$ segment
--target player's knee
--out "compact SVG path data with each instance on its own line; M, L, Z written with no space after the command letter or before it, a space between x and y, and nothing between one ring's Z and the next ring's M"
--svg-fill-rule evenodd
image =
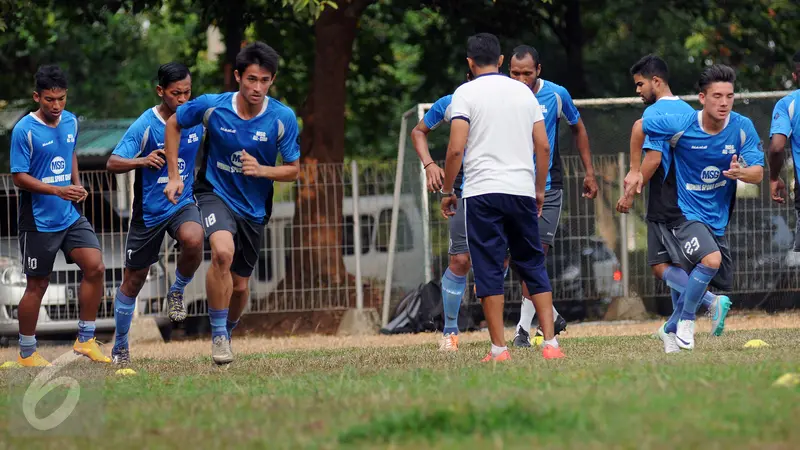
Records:
M229 270L233 260L234 254L234 250L231 248L223 247L223 248L212 249L212 264L219 269Z
M101 258L96 261L93 261L85 267L81 268L83 275L84 279L95 282L99 281L102 282L105 272L105 266Z
M455 275L462 276L466 275L470 269L471 265L470 257L468 253L462 253L464 254L451 255L450 260L450 269Z
M663 279L664 273L669 265L665 263L660 263L662 264L656 264L651 267L653 275L657 278L659 279Z
M43 297L49 285L49 277L27 277L26 292L34 295L38 297Z
M189 231L185 231L179 234L180 245L183 250L193 253L197 252L198 253L202 251L204 242L204 238L202 228L198 227L195 229L190 229Z
M249 279L240 279L242 280L237 279L233 284L233 294L236 296L246 295L249 287Z
M138 294L141 290L146 280L147 274L150 269L146 269L142 270L132 271L127 271L125 279L123 283L124 287L122 292L127 294L131 293L133 294L128 296L134 296Z
M701 263L706 266L714 269L718 269L721 265L722 260L721 253L718 251L705 256L702 260Z

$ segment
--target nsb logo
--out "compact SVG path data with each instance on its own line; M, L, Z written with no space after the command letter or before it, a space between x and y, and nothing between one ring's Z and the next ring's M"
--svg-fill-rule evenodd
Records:
M191 133L187 138L187 143L190 144L195 143L193 142L198 142L199 140L197 133Z
M66 165L65 159L59 156L55 156L51 161L50 165L50 169L53 173L57 175L62 173L65 171Z
M183 173L186 167L186 164L183 158L178 158L178 168L180 173Z
M230 158L233 165L237 167L242 167L242 161L241 159L242 155L242 151L238 151L234 153L233 153Z
M701 174L701 178L703 182L708 184L713 183L720 177L721 171L718 167L714 166L708 166L702 170Z

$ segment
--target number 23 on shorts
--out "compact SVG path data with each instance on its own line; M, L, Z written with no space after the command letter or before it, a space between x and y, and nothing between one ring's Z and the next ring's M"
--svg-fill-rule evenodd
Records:
M699 242L696 236L691 238L684 243L684 251L686 254L691 256L693 253L699 249Z

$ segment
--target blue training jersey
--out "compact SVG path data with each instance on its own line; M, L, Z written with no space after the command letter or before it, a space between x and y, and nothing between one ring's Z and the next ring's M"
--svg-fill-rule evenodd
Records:
M72 184L73 156L78 135L78 120L73 114L64 110L56 127L51 127L42 122L33 112L22 118L12 130L10 160L12 173L26 173L44 183L55 186L67 186ZM80 214L73 203L57 196L36 193L20 190L18 218L20 231L56 232L65 230L80 218Z
M642 151L657 151L662 154L661 163L649 182L647 192L648 197L646 218L654 222L663 222L667 216L676 214L677 205L674 198L663 198L662 189L664 183L671 183L666 179L671 167L672 150L668 141L658 141L646 136ZM642 118L648 118L664 115L693 113L694 109L687 103L676 96L663 97L645 109Z
M735 154L743 166L764 166L763 146L750 119L735 112L731 112L722 131L715 135L708 134L702 127L702 110L688 114L659 116L643 119L643 131L653 139L669 141L673 144L677 202L683 214L682 220L695 220L706 224L719 236L724 235L734 203L737 184L735 180L725 178L722 172L729 169L732 158Z
M437 100L429 110L425 114L423 118L423 122L430 130L434 130L439 127L442 123L450 123L451 117L451 110L450 106L452 101L452 95L447 95ZM464 185L463 168L463 160L462 165L458 173L454 184L454 188L459 197Z
M228 93L203 95L179 107L176 113L177 120L182 129L205 124L206 132L202 165L195 184L194 193L213 191L237 214L252 222L265 223L271 213L273 188L273 181L266 178L247 177L242 172L242 150L255 157L261 165L275 166L279 152L285 164L299 160L298 128L295 113L288 107L271 97L266 97L262 111L256 117L245 121L238 115L236 105L237 91Z
M770 138L776 134L783 134L788 138L791 146L791 154L794 162L795 176L795 180L800 180L800 112L796 111L800 106L800 90L796 90L778 101L774 108L770 131ZM795 193L795 208L800 210L800 183L795 183L794 189Z
M202 124L181 130L178 160L178 168L185 185L183 193L174 206L162 192L168 180L168 169L166 164L159 170L147 167L135 170L134 197L132 221L143 224L147 227L155 226L167 219L183 207L194 202L192 187L196 154L200 148L204 130ZM112 154L128 159L146 157L155 150L163 150L166 123L158 112L156 106L145 111L128 129L122 139L117 145Z
M550 155L549 170L546 185L546 190L563 189L563 172L559 149L558 137L559 133L559 125L561 118L565 119L570 126L578 123L580 115L568 91L562 86L540 78L537 83L538 92L534 92L536 98L540 105L544 118L546 130L550 147Z

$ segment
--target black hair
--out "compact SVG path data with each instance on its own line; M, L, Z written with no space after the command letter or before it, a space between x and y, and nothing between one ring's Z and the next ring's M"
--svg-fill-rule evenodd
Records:
M56 65L44 65L39 67L34 77L35 81L35 86L36 92L40 93L45 90L56 89L67 89L67 78L63 71Z
M669 71L667 63L660 57L652 54L648 54L635 63L630 69L630 73L632 76L637 74L647 78L655 77L659 77L665 82L669 83Z
M712 83L721 82L734 83L736 79L735 71L731 67L721 64L717 64L710 66L703 71L697 84L697 88L699 92L705 92Z
M172 83L183 80L190 75L190 71L184 64L177 62L170 62L160 66L158 70L158 85L165 89Z
M793 59L794 64L799 65L800 65L800 50L794 54Z
M501 55L501 48L498 38L492 34L488 33L480 33L470 37L467 42L467 56L473 60L477 66L482 67L497 64Z
M530 55L534 62L534 66L538 66L540 63L540 57L538 51L534 47L527 45L519 45L512 50L512 56L518 60L522 60L528 55Z
M252 65L257 65L271 72L273 76L277 74L279 57L278 53L270 46L262 42L255 42L243 48L237 55L235 61L235 68L238 72L240 76L243 76L246 69Z

